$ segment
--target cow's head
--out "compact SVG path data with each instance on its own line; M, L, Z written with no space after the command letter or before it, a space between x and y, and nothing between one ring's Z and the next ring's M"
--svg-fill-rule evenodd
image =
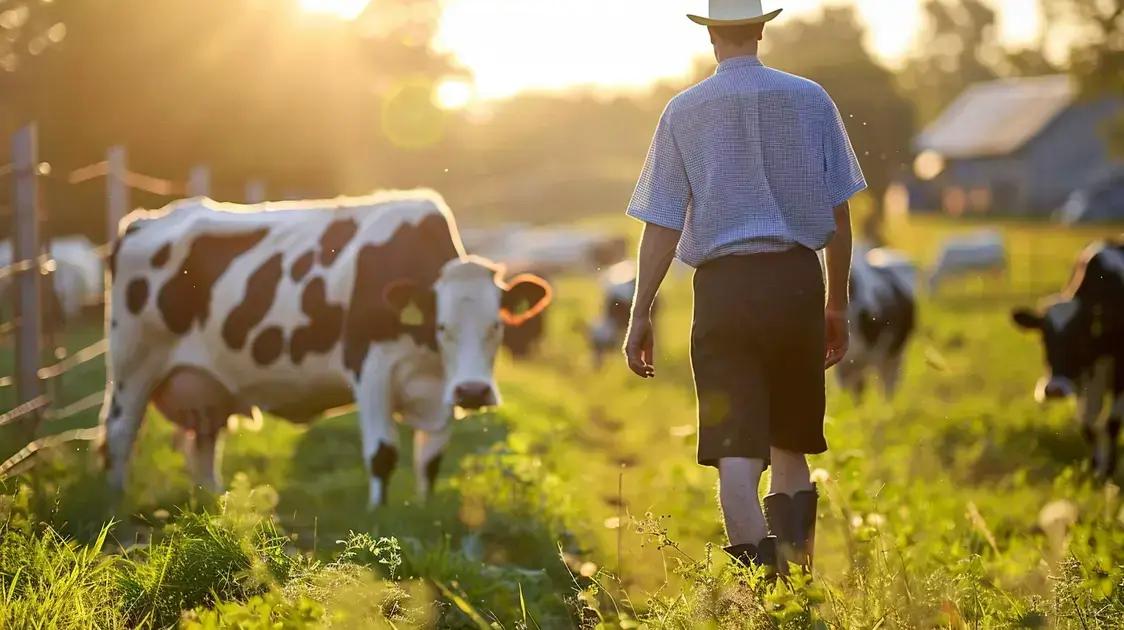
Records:
M1077 387L1082 375L1092 362L1094 346L1092 316L1077 298L1056 302L1039 311L1026 308L1016 309L1013 313L1013 320L1020 328L1039 331L1042 335L1049 373L1040 380L1036 388L1035 397L1040 402L1068 397L1077 393Z
M445 370L445 403L467 410L475 410L499 404L500 398L493 371L496 354L502 341L505 326L520 326L540 314L552 300L552 287L540 277L528 274L516 276L509 283L502 280L503 269L482 258L469 257L452 261L445 265L431 290L406 283L396 283L387 290L386 300L406 317L408 309L414 308L422 312L415 314L435 323L437 344Z

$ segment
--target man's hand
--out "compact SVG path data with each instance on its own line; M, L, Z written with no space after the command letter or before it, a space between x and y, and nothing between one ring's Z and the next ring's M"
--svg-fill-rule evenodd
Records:
M634 373L643 378L654 378L654 333L650 316L641 316L634 314L631 319L629 328L624 347L624 351L629 367Z
M846 311L830 310L825 312L825 336L826 341L825 348L825 369L829 369L839 363L845 358L849 345L849 329Z

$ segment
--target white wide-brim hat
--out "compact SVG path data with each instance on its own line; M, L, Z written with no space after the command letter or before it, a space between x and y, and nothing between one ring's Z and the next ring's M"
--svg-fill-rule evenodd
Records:
M689 14L688 18L694 22L706 26L734 26L764 23L772 20L780 14L783 9L778 9L768 13L764 13L761 0L709 0L709 16L701 16Z

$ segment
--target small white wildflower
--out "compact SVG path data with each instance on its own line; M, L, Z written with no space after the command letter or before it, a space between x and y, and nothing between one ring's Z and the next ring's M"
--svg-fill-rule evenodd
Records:
M618 529L621 525L621 519L618 517L612 517L605 519L604 524L605 528L610 529Z
M851 520L851 524L852 528L857 529L863 525L864 521L862 515L855 514Z
M817 468L812 471L810 478L812 482L820 484L825 483L830 480L830 473L826 469L822 468Z
M1078 517L1078 508L1074 503L1066 499L1062 499L1053 501L1044 506L1040 512L1038 519L1039 526L1044 530L1050 530L1057 527L1067 528L1076 522Z
M588 578L593 576L598 572L598 567L595 563L586 561L582 564L579 569L579 573L584 577Z
M867 524L878 529L880 529L886 525L886 518L884 515L873 513L868 515L866 519Z

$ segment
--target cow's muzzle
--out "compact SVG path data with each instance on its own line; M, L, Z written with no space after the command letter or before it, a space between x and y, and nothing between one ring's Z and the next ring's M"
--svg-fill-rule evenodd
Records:
M498 401L495 390L489 383L473 381L459 384L454 388L453 395L455 406L471 411L475 411L486 407L495 406Z
M1064 399L1075 395L1076 389L1073 382L1069 379L1061 377L1051 377L1040 380L1036 388L1035 397L1038 402L1042 403Z

